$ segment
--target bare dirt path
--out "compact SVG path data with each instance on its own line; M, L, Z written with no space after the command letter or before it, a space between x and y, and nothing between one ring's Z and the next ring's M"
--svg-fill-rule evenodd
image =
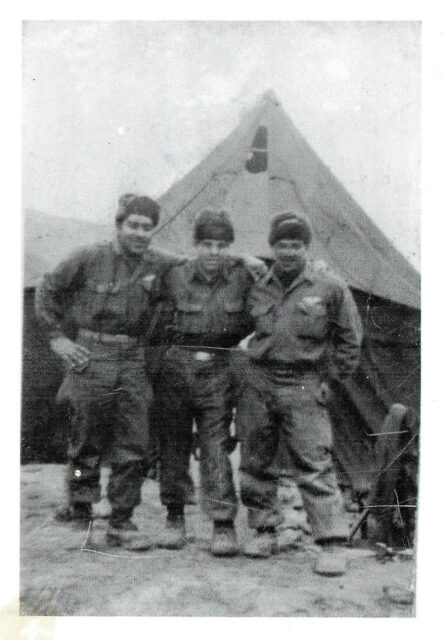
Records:
M414 561L380 563L373 557L365 557L358 551L350 556L350 569L345 577L325 578L314 574L312 568L315 552L309 548L288 550L268 560L252 560L242 556L215 559L208 552L212 526L205 520L197 506L189 507L187 513L189 544L181 551L155 549L139 553L105 547L104 540L106 521L96 519L87 540L86 532L73 530L71 525L55 524L52 511L63 502L63 465L29 465L22 468L21 583L21 615L162 616L333 616L407 617L413 615L412 606L392 603L382 591L387 584L410 588L414 579ZM143 503L137 510L134 518L141 529L157 537L165 514L159 502L157 482L146 481L143 490ZM237 521L237 529L241 543L248 534L244 512L241 508Z

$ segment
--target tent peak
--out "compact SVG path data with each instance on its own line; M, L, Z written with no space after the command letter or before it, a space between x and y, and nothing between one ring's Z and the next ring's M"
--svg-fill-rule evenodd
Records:
M269 247L266 239L270 222L274 214L293 209L303 211L310 221L314 232L313 255L327 263L354 288L408 306L419 308L419 275L366 214L304 139L280 104L273 89L257 95L253 108L243 112L238 127L192 170L160 198L164 220L159 237L162 248L177 251L178 247L185 253L191 250L192 224L197 212L207 206L229 208L236 231L235 249L255 255L268 255Z
M280 105L280 101L277 96L273 89L268 90L262 94L261 99L264 103L270 104L274 106L278 106Z
M240 114L240 122L248 122L267 112L270 108L281 106L281 103L273 89L270 89L257 96L253 103L251 102L243 108Z
M277 96L273 89L269 89L257 98L255 108L252 110L266 110L270 108L277 107L281 106L281 102Z

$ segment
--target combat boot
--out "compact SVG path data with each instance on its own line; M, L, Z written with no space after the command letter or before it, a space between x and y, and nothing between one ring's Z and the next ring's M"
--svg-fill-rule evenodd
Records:
M216 556L235 556L238 552L238 546L233 521L215 521L214 523L213 536L211 546L211 553Z
M257 530L255 536L245 544L243 551L244 555L256 558L267 558L278 552L277 534L273 527L261 530Z
M106 536L107 541L110 546L121 546L134 540L136 532L138 531L138 527L130 520L131 512L121 512L113 511L109 523Z
M81 528L88 528L89 524L93 517L92 508L91 503L77 502L73 502L59 509L54 513L54 518L57 522L66 523L72 523Z
M159 547L173 550L177 550L183 548L186 543L185 523L184 510L184 505L168 505L168 513L166 523L158 544Z

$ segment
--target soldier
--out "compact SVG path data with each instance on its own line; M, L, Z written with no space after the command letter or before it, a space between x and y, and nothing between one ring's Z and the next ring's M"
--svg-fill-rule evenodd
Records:
M251 266L246 266L245 261L228 255L228 249L234 238L234 230L226 212L205 210L197 217L194 228L194 240L197 254L195 258L180 266L173 267L164 280L162 288L166 291L174 316L171 339L174 346L167 350L159 383L160 457L160 471L161 501L167 508L167 523L159 546L174 549L180 548L186 543L185 532L184 505L194 503L193 484L189 474L189 461L192 444L193 418L196 422L200 443L200 480L203 507L213 522L213 536L211 550L214 555L235 555L238 550L234 526L237 502L229 456L235 445L230 435L230 426L234 402L234 385L231 366L231 351L252 329L245 305L246 299L256 275Z
M330 392L328 383L330 379L342 380L353 373L358 363L362 333L360 318L352 296L346 284L328 270L318 269L306 259L312 231L303 218L293 213L286 213L275 217L272 222L269 241L275 260L273 267L251 290L248 301L248 308L255 322L255 332L248 345L249 362L237 411L238 426L241 434L241 499L248 508L249 526L256 530L256 536L245 545L244 554L256 557L268 557L277 550L275 528L280 522L277 506L278 472L273 464L280 438L284 439L316 542L322 545L326 552L348 538L348 527L332 461L332 429L326 406ZM341 555L324 553L320 556L316 569L321 573L337 575L345 571L345 563Z
M158 223L160 206L149 197L127 194L120 198L116 219L116 237L114 241L81 249L44 277L36 293L36 313L48 332L51 350L66 364L67 372L58 394L58 401L66 404L70 417L67 480L69 504L55 515L58 520L85 523L92 516L92 503L100 500L100 465L106 442L111 444L111 472L108 488L108 496L112 509L107 538L111 544L118 544L138 529L131 519L135 507L140 503L148 438L148 410L152 392L145 373L142 338L149 323L153 305L150 292L152 279L171 263L171 259L147 249L154 229ZM78 331L74 342L64 333L64 322L69 317ZM112 412L109 420L105 420L108 411Z

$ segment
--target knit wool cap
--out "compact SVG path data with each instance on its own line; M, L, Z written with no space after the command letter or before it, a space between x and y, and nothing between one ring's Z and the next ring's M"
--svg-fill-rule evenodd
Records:
M127 217L128 218L132 214L144 216L151 218L155 227L158 223L160 214L160 205L149 197L145 196L140 196L133 194L123 194L118 201L118 208L115 219L116 225L121 226Z
M194 224L194 239L196 243L204 240L221 240L230 243L234 241L234 229L226 211L203 210L197 217Z
M292 212L288 212L277 215L273 218L271 222L270 232L268 240L270 245L272 245L279 240L284 239L293 239L302 240L307 247L310 244L312 235L311 229L307 221L300 216Z

